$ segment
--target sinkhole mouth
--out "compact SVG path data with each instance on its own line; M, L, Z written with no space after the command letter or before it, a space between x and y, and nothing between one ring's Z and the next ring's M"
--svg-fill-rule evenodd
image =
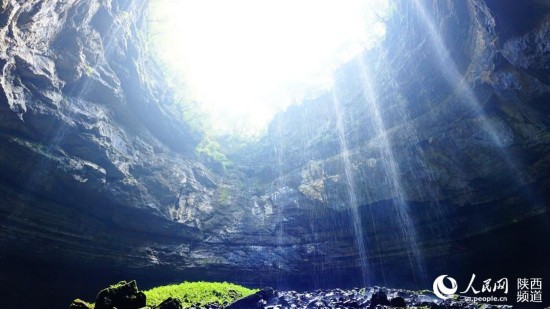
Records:
M235 135L247 137L257 137L266 131L267 125L276 113L285 110L288 106L319 95L331 87L335 70L363 51L373 47L384 38L386 30L385 23L391 11L391 0L350 0L342 1L320 0L282 0L272 1L238 0L231 1L217 0L156 0L150 4L149 35L152 48L168 78L169 86L175 90L177 100L184 117L190 124L211 135Z

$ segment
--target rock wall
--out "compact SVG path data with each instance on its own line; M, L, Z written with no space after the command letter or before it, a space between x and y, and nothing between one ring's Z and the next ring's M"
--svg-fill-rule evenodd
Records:
M164 85L164 77L147 51L140 31L145 25L146 3L138 1L87 1L2 1L0 20L0 65L2 72L0 83L0 189L2 197L0 201L0 247L3 263L2 287L15 286L11 290L2 288L2 293L16 293L26 279L38 291L55 284L55 275L70 265L135 271L145 267L151 268L175 258L188 265L189 245L204 238L203 232L193 224L172 220L169 211L189 189L207 200L213 189L209 174L194 155L194 148L200 137L191 131L179 117L171 95ZM42 263L52 265L47 279L25 278L25 269ZM12 268L13 260L29 260L26 267ZM75 278L70 276L58 289L75 282ZM8 272L22 273L17 280ZM163 254L159 261L156 250Z
M549 22L548 7L539 2L516 4L516 11L499 3L478 1L402 3L388 23L388 36L383 44L359 57L338 71L334 92L292 107L273 121L268 134L261 142L234 156L249 180L245 187L255 187L259 208L267 207L276 213L278 244L292 247L292 238L311 244L311 250L302 252L302 257L318 273L331 274L331 269L338 269L336 276L346 273L358 274L359 256L356 248L357 220L364 234L368 257L367 267L373 282L412 282L427 286L437 273L454 271L460 274L469 274L475 270L509 276L514 272L548 272L548 268L540 259L527 266L522 258L526 255L548 256L548 252L537 246L518 251L517 243L510 242L510 234L541 241L548 232L543 226L528 225L548 218L548 108L545 103L549 98L545 53ZM510 267L504 273L486 256L508 255ZM536 19L514 20L509 17L517 11ZM501 29L524 29L513 35ZM488 235L492 235L494 245L486 247ZM358 280L350 278L324 280ZM431 266L426 271L420 264Z
M193 151L201 136L193 132L180 117L171 92L164 85L165 78L150 54L140 31L146 26L146 2L122 0L21 1L3 0L0 17L0 192L0 260L4 261L0 283L15 288L1 292L9 299L30 287L39 290L50 285L52 301L73 297L109 284L96 278L141 279L140 286L171 280L199 279L298 287L360 284L360 257L355 243L358 225L366 242L369 283L419 288L428 286L433 275L455 271L467 276L479 268L493 275L498 269L489 257L508 255L499 266L523 263L518 272L549 272L544 260L550 253L536 245L519 248L513 240L544 238L549 232L542 223L548 218L549 110L548 48L550 19L544 2L508 3L489 1L397 1L385 41L338 70L335 91L302 103L277 116L264 140L230 155L235 167L223 173L202 163ZM531 19L514 19L514 12L521 11ZM527 251L534 256L520 258Z

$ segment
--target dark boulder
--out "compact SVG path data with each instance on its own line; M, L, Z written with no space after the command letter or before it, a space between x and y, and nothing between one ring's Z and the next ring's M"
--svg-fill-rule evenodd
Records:
M404 298L399 296L392 298L390 301L392 307L397 307L401 308L402 307L406 307L406 303Z
M243 309L262 308L268 301L274 297L274 290L268 287L261 290L256 293L243 298L229 305L226 309Z
M382 290L378 290L372 295L371 299L371 303L369 307L369 309L374 309L379 305L387 306L391 305L390 301L388 300L386 292Z
M181 309L182 307L182 305L179 299L173 298L170 297L158 305L152 308L155 309Z
M144 293L139 291L137 287L136 281L125 282L127 281L122 281L117 284L100 291L96 299L95 305L95 309L111 309L115 308L120 309L135 309L145 307L146 303L146 297Z

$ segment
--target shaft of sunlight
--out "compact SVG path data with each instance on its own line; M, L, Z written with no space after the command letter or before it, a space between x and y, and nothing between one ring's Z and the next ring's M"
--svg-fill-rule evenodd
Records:
M351 162L349 157L350 153L343 123L343 117L341 109L341 105L336 88L335 86L332 92L332 99L336 120L336 128L338 132L338 137L342 155L343 169L347 186L347 191L349 199L349 203L352 219L355 244L356 245L359 259L359 265L361 270L361 274L364 286L370 286L370 268L368 260L368 253L366 247L364 233L364 229L360 213L358 209L359 205L357 199L355 184L355 175L353 171Z
M359 64L361 71L361 77L364 85L365 105L374 122L374 126L380 145L380 152L384 169L389 181L388 184L396 198L393 202L404 238L406 239L410 249L409 258L413 274L418 274L421 282L425 282L427 278L423 257L418 244L418 239L415 226L409 212L409 206L406 201L405 191L402 185L396 156L392 148L392 144L386 131L384 120L381 114L378 99L378 94L371 80L371 74L369 68L360 57Z
M423 5L420 0L413 0L414 7L415 6L427 32L429 40L436 53L436 59L439 63L439 67L444 77L450 85L455 86L458 94L462 100L466 105L475 115L481 119L481 127L488 135L493 144L496 146L497 153L514 174L518 184L525 182L525 176L519 167L519 163L513 155L506 150L506 138L500 135L498 130L491 123L481 103L463 75L459 71L458 67L451 57L449 50L438 31L435 24L434 20Z

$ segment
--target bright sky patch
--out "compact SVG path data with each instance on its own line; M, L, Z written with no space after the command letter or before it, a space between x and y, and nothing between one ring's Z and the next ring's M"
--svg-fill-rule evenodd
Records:
M275 1L259 0L155 0L152 4L151 31L155 50L174 76L184 84L187 92L184 96L197 102L201 110L208 115L209 126L214 133L231 133L245 135L255 135L260 133L276 113L307 96L331 85L333 71L354 56L377 43L385 34L384 20L389 10L388 0L279 0Z

